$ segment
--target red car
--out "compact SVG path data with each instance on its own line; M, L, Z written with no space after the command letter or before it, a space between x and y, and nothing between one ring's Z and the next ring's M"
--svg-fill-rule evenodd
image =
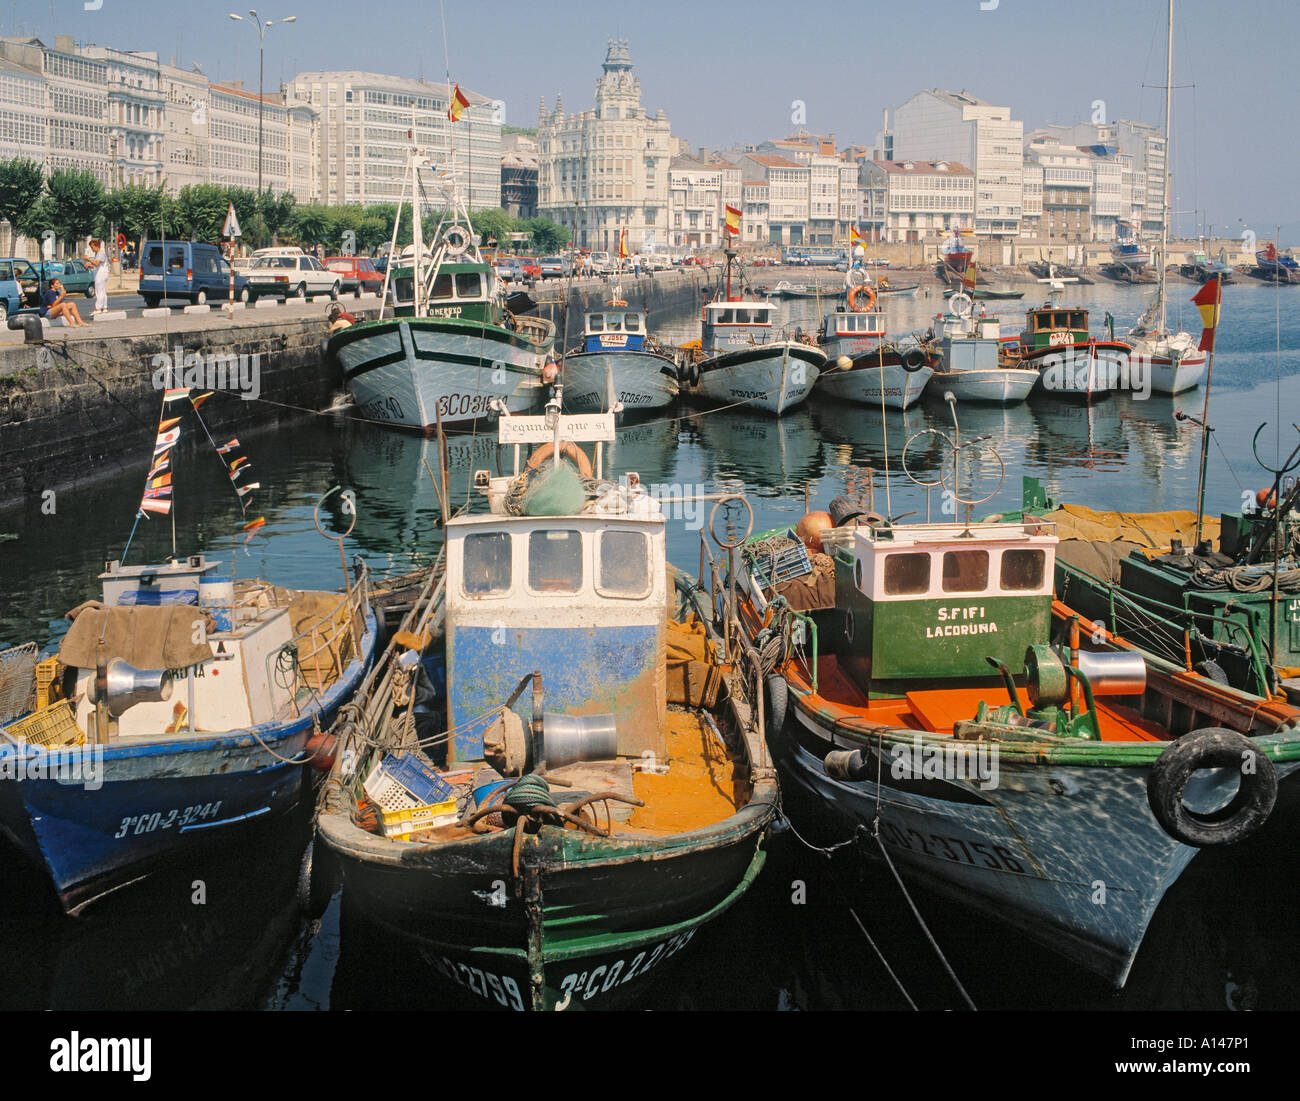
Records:
M377 270L372 259L358 256L334 256L325 258L325 266L328 270L342 274L343 278L340 290L345 293L352 291L357 297L363 292L382 293L384 274Z
M538 259L534 257L520 257L524 273L526 277L536 279L541 279L542 275L540 263Z

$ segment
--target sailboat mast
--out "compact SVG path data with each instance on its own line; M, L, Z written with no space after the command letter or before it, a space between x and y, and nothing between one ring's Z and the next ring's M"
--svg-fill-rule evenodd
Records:
M1164 180L1164 198L1161 227L1161 245L1159 263L1159 284L1160 314L1159 333L1162 337L1166 331L1166 277L1168 233L1168 223L1171 206L1172 166L1171 151L1171 124L1172 100L1174 0L1168 0L1168 28L1165 119Z

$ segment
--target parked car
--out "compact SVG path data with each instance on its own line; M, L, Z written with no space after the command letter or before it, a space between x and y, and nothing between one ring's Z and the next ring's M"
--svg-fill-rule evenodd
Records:
M600 251L595 251L590 254L591 271L596 274L606 275L613 274L617 271L617 261L611 257L610 252Z
M539 262L540 278L552 278L565 277L572 274L573 268L571 261L563 256L556 255L542 257Z
M24 258L0 258L0 323L21 310L38 307L45 284L37 268Z
M290 297L305 298L309 295L329 294L331 298L338 299L341 290L342 274L328 269L313 256L301 253L279 252L257 256L248 271L249 286L255 296L275 296L285 299Z
M326 269L342 274L341 291L359 296L363 291L381 293L385 276L370 258L355 256L335 256L325 258Z
M231 268L217 246L200 242L146 241L142 252L139 291L147 307L154 307L167 299L184 298L195 304L227 300L231 289ZM257 295L247 278L237 273L233 276L233 291L236 301L249 302Z
M526 276L523 262L519 257L507 256L497 258L495 268L498 278L505 282L525 282Z
M88 298L94 298L94 272L83 261L75 259L57 261L39 261L38 265L43 279L47 284L51 277L59 278L69 295L83 294Z
M542 278L542 273L539 261L533 257L519 257L526 278L535 280Z

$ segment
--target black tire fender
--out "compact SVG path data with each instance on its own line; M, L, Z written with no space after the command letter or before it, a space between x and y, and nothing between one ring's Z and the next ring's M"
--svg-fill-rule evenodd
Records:
M767 675L766 682L769 699L769 712L767 718L767 732L778 732L783 728L788 708L788 685L785 679L777 673Z
M907 372L914 373L926 366L928 361L926 354L921 348L913 347L904 352L901 357L901 364Z
M297 887L297 899L300 910L310 921L321 918L338 886L339 871L337 862L325 845L314 837L308 842L300 864Z
M1261 748L1242 734L1225 728L1205 728L1185 734L1170 744L1153 765L1147 779L1148 802L1158 822L1172 838L1190 846L1201 847L1234 844L1253 834L1267 820L1276 802L1278 781L1274 767ZM1183 803L1183 793L1194 772L1208 768L1233 768L1240 773L1239 789L1226 806L1209 813L1194 812Z

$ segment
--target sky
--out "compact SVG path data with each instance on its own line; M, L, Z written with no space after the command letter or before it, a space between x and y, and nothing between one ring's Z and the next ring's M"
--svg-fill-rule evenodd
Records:
M699 0L490 0L418 0L387 0L377 5L339 0L277 0L258 12L274 22L295 14L295 23L272 26L266 37L266 87L274 88L303 69L358 69L441 81L445 75L443 10L452 78L476 92L505 102L507 124L535 127L539 97L553 108L557 92L570 112L589 108L609 37L626 37L647 110L664 109L674 132L697 148L779 137L791 132L794 101L803 101L809 131L835 134L839 145L872 145L883 114L927 87L963 90L1010 109L1026 128L1087 121L1101 99L1107 117L1163 123L1167 0L752 0L718 3ZM1177 0L1175 17L1174 210L1176 228L1271 237L1280 224L1284 244L1300 244L1300 216L1293 182L1300 177L1295 64L1300 52L1300 4L1293 0ZM71 33L78 42L150 51L188 66L197 62L212 80L240 79L255 90L258 78L257 34L250 24L231 21L224 7L190 0L0 0L0 27L5 35Z

